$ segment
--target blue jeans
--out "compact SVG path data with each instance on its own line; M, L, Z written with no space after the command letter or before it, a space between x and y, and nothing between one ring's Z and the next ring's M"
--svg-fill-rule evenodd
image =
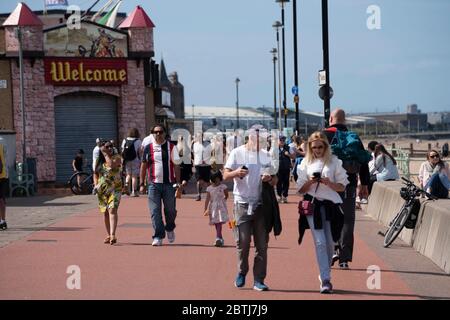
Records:
M176 228L175 221L176 215L175 190L171 183L150 183L148 186L148 203L150 214L151 214L152 224L154 231L153 238L165 239L165 231L172 231ZM165 226L162 217L162 209L161 200L164 205L164 212L166 225Z
M308 223L310 227L315 245L317 261L318 261L321 280L331 280L331 266L332 258L334 251L334 242L332 236L330 222L326 220L325 213L325 208L321 206L322 229L314 229L313 215L308 215L307 217Z

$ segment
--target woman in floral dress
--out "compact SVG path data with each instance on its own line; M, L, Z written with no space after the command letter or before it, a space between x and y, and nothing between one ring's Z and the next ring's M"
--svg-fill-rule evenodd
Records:
M111 142L107 141L100 148L100 154L95 167L94 180L95 188L98 198L100 212L104 214L104 221L108 236L104 239L104 243L114 245L117 241L116 234L115 236L118 220L118 209L121 197L122 186L121 173L121 166L122 160L120 155L115 153Z

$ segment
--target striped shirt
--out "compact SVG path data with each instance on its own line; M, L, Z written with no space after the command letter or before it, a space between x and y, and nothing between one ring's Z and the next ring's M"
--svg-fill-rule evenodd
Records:
M147 174L149 182L154 183L175 183L176 181L174 166L175 165L174 160L177 164L179 161L179 157L177 149L175 145L170 142L166 141L161 145L154 142L151 143L144 148L144 152L142 161L148 164L147 168L148 172Z

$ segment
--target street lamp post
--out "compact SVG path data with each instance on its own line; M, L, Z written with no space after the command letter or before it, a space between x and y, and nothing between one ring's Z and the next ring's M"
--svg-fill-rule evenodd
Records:
M297 89L298 87L298 58L297 37L297 0L293 0L293 21L294 53L294 84ZM295 100L295 129L298 134L299 132L299 102L298 93L297 93L294 100Z
M324 102L324 115L325 127L329 127L330 107L330 83L329 61L328 26L328 0L322 0L322 29L323 51L323 64L326 75L326 84L324 85L325 89Z
M279 30L282 26L281 22L277 21L276 20L272 26L275 28L276 32L277 48L277 52L278 58L277 56L278 65L279 93L279 106L278 125L278 129L281 130L283 129L281 120L282 116L281 111L281 104L282 106L281 99L281 74L280 61L279 34Z
M25 113L24 98L24 94L23 59L23 38L22 40L23 32L22 27L18 26L16 29L16 35L18 39L19 45L19 70L20 92L20 107L22 118L22 159L23 173L27 173L26 154L26 126Z
M289 0L277 0L274 2L280 3L281 7L281 15L282 19L281 23L282 27L282 44L283 54L282 52L283 60L283 99L284 119L284 126L287 127L287 115L286 94L286 74L285 43L285 20L284 9L285 3L289 2Z
M235 79L236 87L236 116L237 124L235 129L238 129L239 127L239 85L240 79L238 78Z
M276 70L277 52L278 52L276 48L271 48L273 49L269 52L272 53L273 68L274 86L274 127L276 127L277 123L277 106L276 97L277 93L276 86Z

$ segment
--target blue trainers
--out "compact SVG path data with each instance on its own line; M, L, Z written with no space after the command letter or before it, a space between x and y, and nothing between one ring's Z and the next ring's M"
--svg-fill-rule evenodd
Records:
M235 281L235 285L237 288L241 288L242 287L245 285L245 275L244 275L240 273L238 273L238 274Z
M268 286L266 286L263 282L255 281L254 284L253 289L259 291L267 291L269 290Z

